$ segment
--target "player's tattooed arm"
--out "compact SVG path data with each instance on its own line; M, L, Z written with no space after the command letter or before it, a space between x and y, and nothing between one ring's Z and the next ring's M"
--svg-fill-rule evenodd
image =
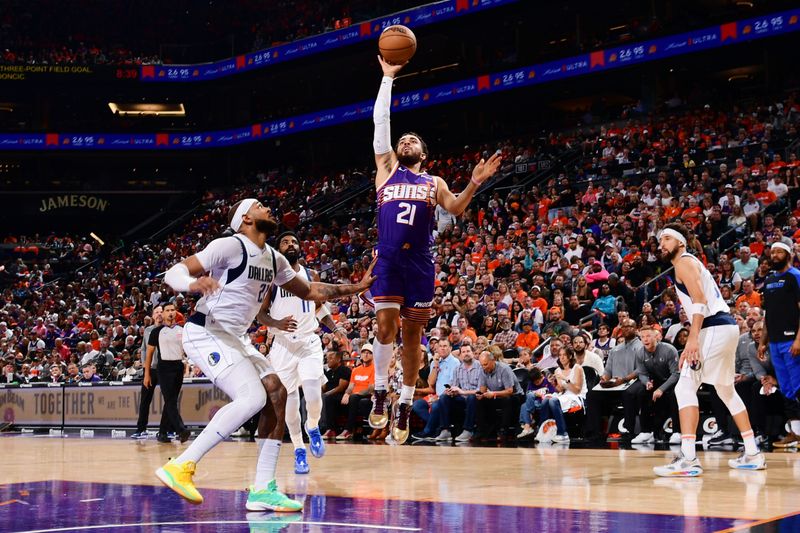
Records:
M286 290L299 297L306 300L319 301L325 301L332 300L362 292L368 289L376 278L371 274L377 259L374 259L367 270L362 280L356 284L333 284L317 282L309 282L298 275L282 286Z
M336 324L328 311L322 307L326 304L324 302L316 301L315 303L315 307L320 324L324 325L332 332L339 332L345 333L344 328ZM320 278L319 273L314 270L310 270L311 276L311 280L314 282L320 282Z

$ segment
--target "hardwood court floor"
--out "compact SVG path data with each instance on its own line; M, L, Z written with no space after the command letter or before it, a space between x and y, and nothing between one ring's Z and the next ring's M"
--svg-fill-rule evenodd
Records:
M690 479L655 479L651 467L662 464L671 456L669 451L568 449L559 447L515 448L362 445L329 443L326 456L320 460L309 457L312 472L307 476L294 475L291 444L283 444L277 481L286 493L323 496L344 501L383 500L389 507L393 501L446 504L498 505L540 512L559 509L580 511L577 529L598 530L590 519L616 513L681 517L725 518L729 521L693 527L682 521L676 530L692 529L700 531L746 526L749 522L800 513L800 453L769 453L767 471L746 472L729 470L726 460L735 456L734 452L698 452L706 472L702 477ZM181 450L183 445L143 441L19 436L0 439L4 459L0 474L0 485L17 488L55 480L71 481L70 488L88 484L113 484L161 487L152 471ZM241 493L252 481L257 445L246 442L225 442L213 449L199 465L195 481L201 491ZM161 502L172 502L173 507L183 505L179 497L164 489L148 489ZM0 519L7 508L0 503ZM12 497L0 494L0 501Z

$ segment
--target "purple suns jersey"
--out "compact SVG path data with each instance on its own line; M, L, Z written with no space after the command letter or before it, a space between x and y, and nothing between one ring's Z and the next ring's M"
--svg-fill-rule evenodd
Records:
M437 191L435 178L425 173L417 174L398 163L395 170L384 184L377 191L377 201L378 245L428 252L433 243L433 233Z

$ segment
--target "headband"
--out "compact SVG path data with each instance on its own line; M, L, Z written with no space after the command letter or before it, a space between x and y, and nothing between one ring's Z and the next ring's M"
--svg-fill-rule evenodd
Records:
M238 232L241 226L243 217L249 210L258 200L252 198L248 198L241 201L241 202L235 212L230 225L233 230Z
M662 230L660 234L659 239L665 235L669 235L675 239L686 247L687 246L687 242L683 235L682 235L677 231L670 228L665 228L667 229Z
M783 242L776 242L771 245L771 249L781 249L785 251L791 256L792 254L792 250L788 245Z

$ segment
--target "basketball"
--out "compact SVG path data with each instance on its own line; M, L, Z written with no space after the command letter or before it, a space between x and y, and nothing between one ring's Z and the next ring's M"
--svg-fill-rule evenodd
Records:
M384 29L379 39L379 48L381 55L388 63L397 64L402 64L410 60L416 52L417 43L415 35L410 29L405 26L399 25L393 25Z

